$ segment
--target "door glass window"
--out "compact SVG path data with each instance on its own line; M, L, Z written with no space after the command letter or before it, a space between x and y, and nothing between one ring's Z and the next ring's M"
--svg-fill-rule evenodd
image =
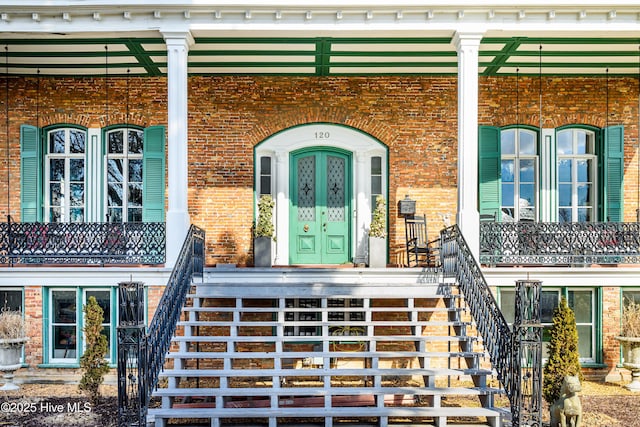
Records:
M316 213L315 175L316 173L315 156L312 155L299 159L297 169L298 167L298 221L315 221Z
M334 222L337 221L341 222L345 220L345 159L340 157L328 156L327 159L327 207L328 221Z

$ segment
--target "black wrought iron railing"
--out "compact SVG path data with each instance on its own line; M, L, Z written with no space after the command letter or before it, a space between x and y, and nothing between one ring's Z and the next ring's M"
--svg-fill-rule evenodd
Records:
M14 222L9 218L6 222L0 223L0 264L14 265L21 264L163 264L165 260L165 246L166 232L164 223L62 223Z
M577 223L511 222L481 222L480 227L480 263L488 265L541 265L550 266L604 264L640 264L640 223L599 222Z
M144 289L140 282L126 282L120 284L120 313L118 331L118 426L141 427L146 426L146 416L152 392L157 386L159 375L164 365L174 332L194 277L202 277L204 266L204 251L205 231L192 225L184 242L165 289L148 328L144 324Z
M537 376L541 371L541 347L540 340L530 344L530 331L535 328L529 322L539 317L539 301L532 300L529 306L517 306L526 322L518 321L517 333L512 332L500 309L481 271L480 266L474 257L457 225L441 230L440 254L444 277L454 277L463 295L493 366L510 402L513 425L520 426L520 419L532 420L532 416L539 419L540 398L539 389L541 378ZM521 425L538 426L542 424L534 423ZM528 393L527 399L522 393Z

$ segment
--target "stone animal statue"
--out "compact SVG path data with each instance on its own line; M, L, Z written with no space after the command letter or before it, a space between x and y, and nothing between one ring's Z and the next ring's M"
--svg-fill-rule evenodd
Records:
M581 384L578 376L565 376L562 384L560 397L550 408L551 427L580 427L582 416L582 408L580 399L577 393L581 391Z

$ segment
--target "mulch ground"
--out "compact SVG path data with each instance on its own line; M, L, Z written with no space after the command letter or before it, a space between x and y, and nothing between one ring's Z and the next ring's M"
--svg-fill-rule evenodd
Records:
M60 384L23 384L18 391L0 391L0 427L76 427L117 427L117 390L115 386L106 385L101 388L103 397L98 404L93 405L86 396L79 392L76 385ZM640 427L640 394L630 392L620 385L584 382L581 397L583 412L583 422L581 427ZM545 403L543 411L543 420L548 422L548 411Z

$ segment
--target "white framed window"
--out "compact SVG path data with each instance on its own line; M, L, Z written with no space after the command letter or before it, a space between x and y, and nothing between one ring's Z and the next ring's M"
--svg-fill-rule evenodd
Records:
M66 364L73 365L77 364L84 351L84 345L85 341L83 336L84 318L83 309L91 296L95 297L98 303L103 310L103 334L107 337L108 345L108 351L106 358L113 364L114 348L117 316L114 314L117 306L116 299L117 294L113 288L53 288L48 290L48 318L49 322L47 326L48 344L47 358L46 362L50 364Z
M562 130L557 133L557 165L558 187L558 221L563 222L588 222L596 220L596 180L597 158L595 154L596 138L595 132L583 129L576 128Z
M500 137L501 151L501 208L503 221L535 221L537 217L538 171L537 132L528 129L518 128L509 128L501 131Z
M143 192L143 165L144 135L142 130L129 128L123 129L114 129L107 132L106 168L107 174L107 222L142 222Z
M77 128L59 128L48 131L46 141L45 180L45 222L84 222L86 213L86 184L85 180L86 164L85 156L87 144L87 135L85 131Z

